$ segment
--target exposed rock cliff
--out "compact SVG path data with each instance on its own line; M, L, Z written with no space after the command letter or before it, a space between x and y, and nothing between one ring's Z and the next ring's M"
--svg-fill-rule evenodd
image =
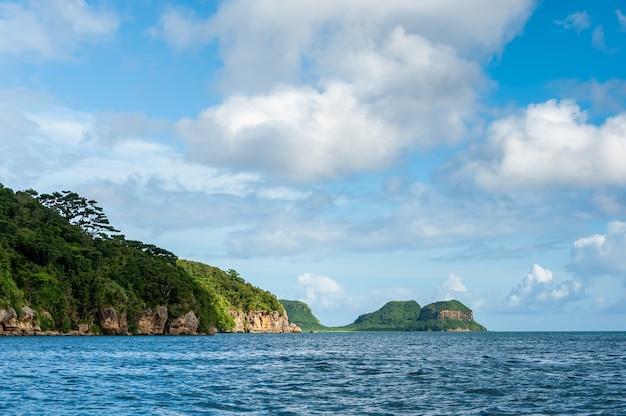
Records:
M190 311L170 323L169 330L169 335L196 335L199 325L199 320L193 311Z
M100 326L104 334L109 335L128 335L128 325L125 313L121 313L118 315L114 308L101 308L98 313L97 316L100 322Z
M264 311L250 311L246 313L242 311L239 310L235 311L229 311L235 322L235 326L232 331L236 333L299 333L303 331L295 324L289 323L286 311L281 314L277 311L270 312Z
M450 310L446 310L436 311L429 309L423 309L420 318L422 320L435 320L452 319L464 321L473 321L473 315L472 311Z
M164 306L157 306L156 308L144 310L138 322L136 333L142 335L160 335L164 334L177 335L196 335L200 326L200 320L194 311L190 311L174 319L169 319L168 308ZM64 333L57 331L42 331L35 318L38 313L26 306L21 309L21 316L12 308L0 309L0 335L95 335L97 331L94 331L91 324L83 323L79 324L77 329ZM298 333L302 332L298 326L288 321L287 312L281 314L277 311L270 312L262 311L252 311L245 313L240 310L230 312L235 322L235 326L231 332L242 333ZM112 307L99 309L96 316L99 325L105 335L130 335L128 321L125 313L119 313ZM208 333L212 335L219 331L216 327L210 327ZM44 311L41 316L45 319L51 319L50 314Z
M36 314L37 313L30 308L26 306L21 308L22 315L20 318L14 308L0 309L0 335L34 335L42 332L41 329L35 320Z
M138 334L143 335L159 335L164 333L164 329L168 318L168 310L166 306L159 305L153 310L149 308L144 311L138 322Z

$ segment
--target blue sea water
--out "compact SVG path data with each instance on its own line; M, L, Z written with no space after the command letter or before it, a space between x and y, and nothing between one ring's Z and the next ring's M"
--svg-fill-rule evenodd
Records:
M626 333L379 333L221 334L211 337L32 337L0 338L0 415L413 415L626 415Z

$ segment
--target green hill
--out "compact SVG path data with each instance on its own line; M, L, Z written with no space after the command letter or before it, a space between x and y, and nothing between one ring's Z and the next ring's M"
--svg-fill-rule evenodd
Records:
M128 322L128 332L137 332L139 319L146 310L161 305L166 306L170 322L193 310L199 319L199 332L206 332L213 328L222 331L231 330L235 322L227 310L277 310L282 313L283 307L273 295L247 283L233 269L226 272L214 267L178 259L173 253L153 245L127 239L112 227L96 202L67 191L46 195L39 195L34 191L15 192L0 184L0 311L14 309L20 318L24 306L36 312L36 322L43 331L54 330L65 332L87 325L93 331L98 332L98 313L107 308L114 308L117 314L123 314Z
M420 304L413 300L411 301L390 301L377 311L359 316L352 324L346 326L345 329L362 330L404 330L406 327L419 318L421 310Z
M283 305L287 312L290 322L294 323L304 331L324 331L329 330L329 328L320 324L320 321L314 316L310 307L305 303L300 301L286 300L282 299L278 301Z
M313 315L309 306L302 302L281 300L287 311L291 320L295 322L304 330L337 331L471 331L475 332L486 331L483 326L474 321L472 311L460 302L456 300L437 302L422 307L415 301L390 301L377 311L361 315L351 324L339 327L307 327L308 322L319 325L319 320Z

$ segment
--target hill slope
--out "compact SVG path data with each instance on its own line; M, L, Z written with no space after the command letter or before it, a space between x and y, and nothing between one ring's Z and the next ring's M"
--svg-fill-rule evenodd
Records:
M273 295L247 283L233 270L226 272L214 267L177 259L173 253L150 244L125 239L124 235L109 235L115 231L96 203L69 192L38 196L35 191L15 192L0 185L0 331L38 328L42 331L68 332L74 330L101 333L161 333L175 327L177 333L234 330L235 320L232 310L276 312L282 316L284 309Z
M437 302L422 307L415 301L391 301L387 303L377 311L361 315L351 324L339 327L325 327L319 324L319 320L313 315L311 309L306 303L297 301L280 300L287 310L290 317L304 330L337 331L472 331L477 332L486 331L486 328L474 321L472 311L460 302L456 300Z
M304 331L322 331L329 330L329 328L321 324L318 318L314 316L310 307L305 302L280 299L279 301L285 308L289 317L290 322L294 323Z

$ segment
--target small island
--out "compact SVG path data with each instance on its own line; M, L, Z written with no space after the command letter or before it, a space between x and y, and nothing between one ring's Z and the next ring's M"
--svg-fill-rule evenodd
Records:
M309 306L304 302L289 300L280 300L287 311L291 321L300 327L303 331L442 331L465 332L483 332L487 329L474 320L472 311L460 302L456 300L434 302L422 308L415 300L405 301L390 301L377 311L359 316L353 323L338 327L328 327L321 325L320 321L314 316Z

